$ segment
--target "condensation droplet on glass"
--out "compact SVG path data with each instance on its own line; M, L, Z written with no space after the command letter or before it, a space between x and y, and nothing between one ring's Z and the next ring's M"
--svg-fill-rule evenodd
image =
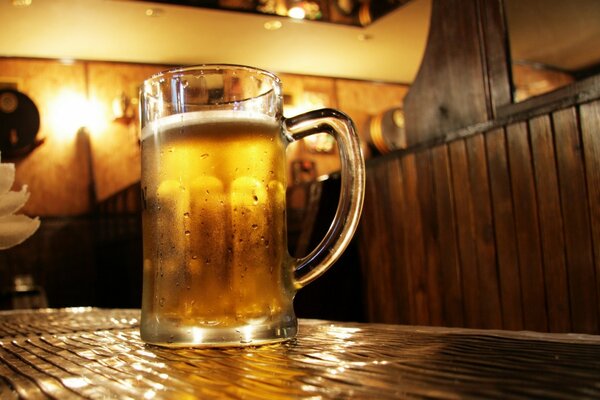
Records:
M257 224L252 224L251 228L255 230L259 227L258 226Z
M160 308L161 307L163 307L165 303L165 298L163 297L161 297L159 301Z
M186 230L185 233L186 236L190 236L191 234L192 233L188 230Z
M208 153L204 153L200 156L201 159L205 159L210 156L209 155Z
M189 218L190 214L189 212L186 212L182 215L186 218Z

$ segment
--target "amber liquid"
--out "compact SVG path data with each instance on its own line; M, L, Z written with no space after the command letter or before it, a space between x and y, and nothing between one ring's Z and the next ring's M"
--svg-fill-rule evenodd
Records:
M293 289L286 237L285 198L285 150L278 125L273 120L218 111L194 115L167 117L154 132L144 132L142 144L143 238L144 275L142 309L142 338L148 342L167 345L185 345L218 342L245 343L266 340L271 336L295 334L295 320L292 307Z

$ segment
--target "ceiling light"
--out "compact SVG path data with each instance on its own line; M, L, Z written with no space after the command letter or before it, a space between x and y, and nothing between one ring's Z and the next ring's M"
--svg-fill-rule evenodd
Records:
M264 23L264 28L267 30L277 30L281 28L283 24L282 23L282 22L278 20L274 20L272 21L268 21Z
M288 16L295 19L304 19L304 18L306 14L304 9L300 7L296 6L297 7L293 7L288 10Z
M164 10L160 8L149 8L145 10L145 15L149 17L157 17L161 16L164 12Z
M27 7L31 5L32 4L32 0L12 0L12 5L16 7Z

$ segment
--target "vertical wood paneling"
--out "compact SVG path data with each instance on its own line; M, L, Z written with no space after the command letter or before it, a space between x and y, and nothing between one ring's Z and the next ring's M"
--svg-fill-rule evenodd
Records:
M507 30L502 6L495 0L478 0L478 4L482 29L482 40L484 48L485 65L487 72L485 75L488 80L487 87L489 91L488 97L492 115L497 115L496 108L510 103L511 99L510 71L509 70L511 64L505 42L507 35Z
M392 252L388 250L395 247L392 236L382 229L389 217L386 208L376 206L382 199L390 204L391 199L389 195L386 177L387 164L369 169L368 179L366 180L364 205L359 230L360 251L367 295L367 313L370 321L394 323L395 316L400 319L406 316L396 305L405 303L399 301L404 291L396 289L398 283L390 266L397 264ZM395 292L398 297L391 299L387 296Z
M523 308L521 292L521 281L520 276L512 195L506 149L504 129L497 129L486 134L486 151L488 162L496 244L496 249L498 264L498 275L500 288L502 311L502 328L517 330L523 329Z
M405 261L404 242L404 230L400 224L398 229L387 229L391 221L403 221L406 204L403 188L403 178L401 173L399 160L392 160L387 164L381 164L368 170L365 201L358 237L360 244L361 263L366 283L367 299L367 311L369 319L374 322L395 323L402 323L407 324L411 322L411 311L414 307L413 303L412 288L410 284L409 267Z
M596 278L596 284L597 292L600 298L600 100L580 106L580 118L585 161L588 196L590 208L590 218L592 229L593 239L594 259ZM598 314L600 319L600 301L598 301Z
M395 279L395 284L384 283L385 287L378 300L386 308L392 296L397 312L402 314L402 322L414 324L499 328L519 330L600 333L600 109L600 100L544 114L539 114L488 131L473 134L411 153L404 152L375 165L388 175L381 181L387 188L373 188L371 194L377 207L387 209L377 218L389 238L386 258L386 246L377 247L375 256L395 263L382 280Z
M421 206L419 202L417 183L417 177L416 156L412 153L401 159L401 164L404 184L403 189L405 195L404 200L405 204L402 217L405 222L404 243L405 265L406 265L410 284L413 289L411 296L414 305L413 312L411 319L415 324L429 324L430 318L428 299L428 281L427 264L425 258L425 252L423 242L423 229L421 217Z
M434 186L432 164L430 151L424 151L416 154L416 163L418 178L418 204L420 211L420 217L422 226L424 253L424 264L425 270L423 274L426 276L426 288L427 306L429 314L429 324L436 326L442 325L442 288L440 284L440 262L439 241L437 233L437 214L435 204L435 190Z
M439 244L439 268L442 314L442 324L446 326L463 326L464 322L463 309L463 302L461 270L457 244L456 226L457 222L454 213L454 206L453 189L451 183L451 175L448 152L448 147L444 145L431 150L432 167L435 190L435 208L437 216L437 237Z
M481 294L479 288L479 282L476 250L475 223L473 219L473 208L469 176L469 167L466 149L464 141L457 141L449 144L454 194L455 215L458 222L457 229L459 255L461 263L463 297L464 301L464 316L465 326L477 328L482 327L481 314Z
M396 263L390 266L393 271L392 273L396 284L394 285L391 293L386 300L386 302L395 301L398 303L394 306L400 311L399 317L392 321L399 323L413 323L416 305L414 292L417 290L412 286L411 275L411 264L407 261L406 248L407 237L411 232L407 225L400 225L391 235L392 247L387 249L382 249L382 251L390 251L396 260ZM387 169L385 177L388 190L389 208L385 208L385 226L390 226L391 221L406 221L405 217L406 213L410 211L404 187L405 175L400 160L393 160Z
M531 155L526 123L518 123L507 127L507 140L509 152L509 164L511 179L519 260L521 279L523 304L524 328L529 330L546 331L548 326L545 296L544 275L540 246L538 214Z
M569 332L571 328L570 323L570 308L568 282L564 240L562 216L556 167L556 161L551 123L548 116L542 116L531 120L529 124L536 183L540 229L544 267L549 326L550 330L554 332Z
M475 233L477 259L480 296L481 321L484 328L494 328L502 325L499 293L498 276L496 265L496 260L493 225L485 148L482 134L478 134L465 140L469 165L469 174L471 194L473 201L473 217Z
M569 266L569 285L570 289L572 326L577 332L598 332L598 314L590 311L590 305L598 305L598 300L595 271L593 261L591 231L582 155L582 151L578 127L577 115L573 107L554 113L552 117L555 131L555 143L561 193L562 210L564 221L567 262Z

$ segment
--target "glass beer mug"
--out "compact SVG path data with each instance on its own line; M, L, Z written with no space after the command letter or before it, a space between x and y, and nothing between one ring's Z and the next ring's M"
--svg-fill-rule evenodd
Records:
M329 109L313 111L288 119L282 116L282 96L280 80L271 73L250 67L227 65L206 65L166 71L153 76L145 81L141 90L143 230L143 283L141 337L147 343L165 346L243 346L281 341L294 337L297 332L297 320L292 306L296 291L319 276L336 261L351 239L360 217L364 194L364 164L357 136L350 119L341 112ZM324 239L308 256L298 259L288 255L286 223L286 166L285 151L288 144L309 135L322 132L329 133L337 140L341 161L341 193L337 213Z

